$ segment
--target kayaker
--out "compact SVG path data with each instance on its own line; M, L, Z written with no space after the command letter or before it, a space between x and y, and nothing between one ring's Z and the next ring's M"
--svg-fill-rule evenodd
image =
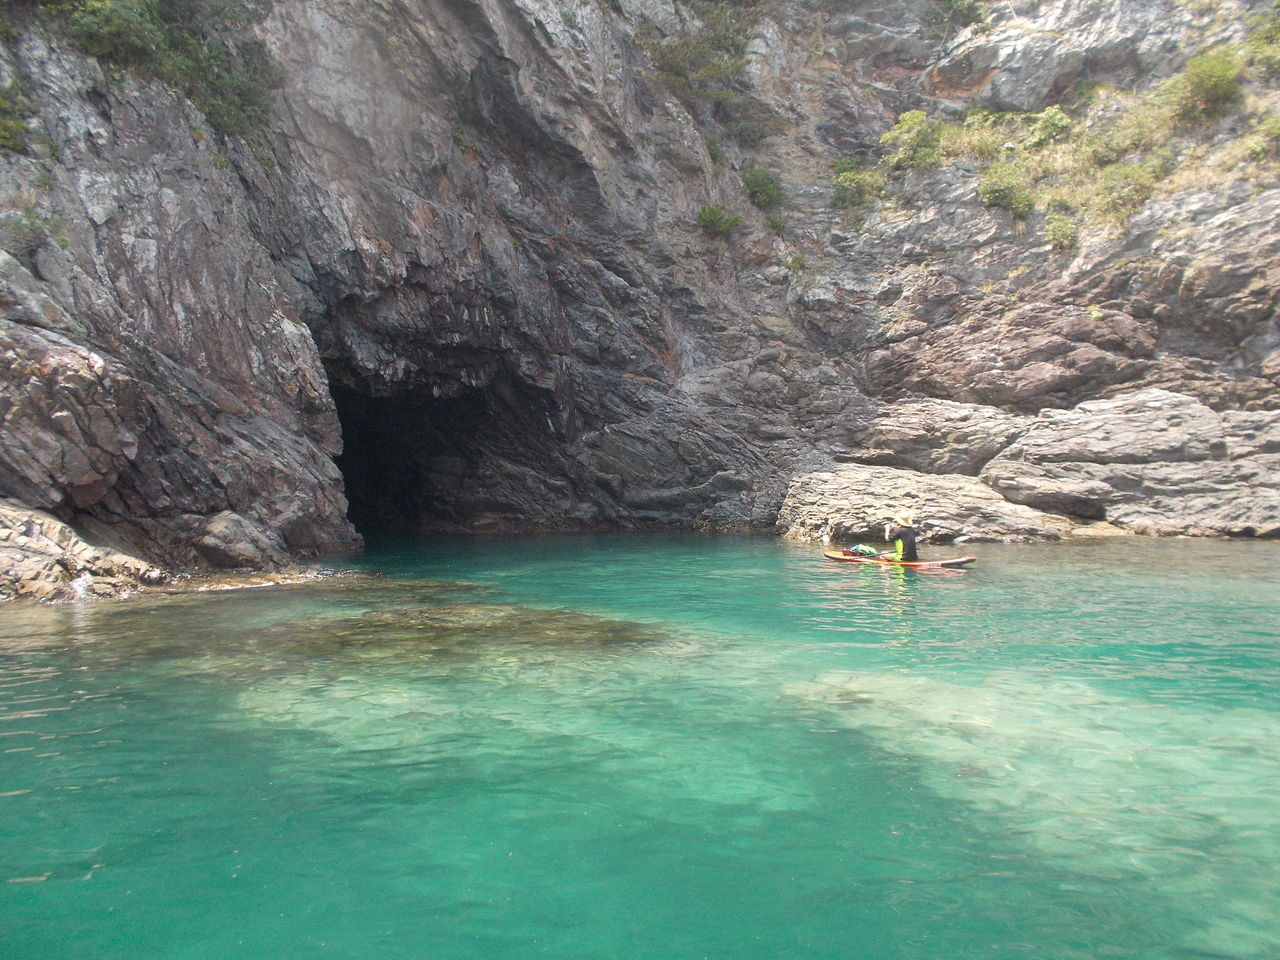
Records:
M914 562L919 559L917 549L913 515L908 511L904 510L895 515L891 524L885 524L885 540L893 543L894 550L880 555L885 558L900 561Z

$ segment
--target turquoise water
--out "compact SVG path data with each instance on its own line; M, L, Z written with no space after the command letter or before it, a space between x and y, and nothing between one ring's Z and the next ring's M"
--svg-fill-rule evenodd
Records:
M1280 945L1280 544L1166 541L1132 545L977 545L978 564L964 571L902 572L824 564L816 549L760 539L662 535L463 540L386 546L320 581L52 608L4 607L0 645L0 954L7 958L342 958L711 960L1185 958L1271 959Z

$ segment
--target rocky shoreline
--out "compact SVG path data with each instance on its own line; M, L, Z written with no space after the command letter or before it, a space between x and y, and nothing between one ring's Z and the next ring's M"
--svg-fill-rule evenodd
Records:
M165 568L112 548L85 542L67 525L44 513L28 510L10 501L0 500L0 601L26 601L56 603L126 598L145 592L201 592L306 583L339 575L326 566L286 564L272 571L257 568L176 570Z
M657 66L659 54L711 42L695 5L653 0L563 8L545 2L273 0L241 26L279 70L262 127L249 137L225 134L175 87L88 55L33 4L8 7L0 63L11 140L0 156L0 497L5 498L0 597L111 595L176 569L271 569L360 547L359 530L768 529L796 539L860 539L900 505L914 505L935 540L1126 534L1275 537L1280 363L1280 141L1267 132L1280 112L1280 85L1249 47L1262 3L1234 0L1213 10L1143 0L986 6L987 21L940 35L929 24L934 0L910 0L888 14L868 0L834 5L798 0L742 11L740 47L727 97L703 97ZM1160 145L1127 140L1121 118L1157 108L1193 57L1233 50L1238 98L1178 120ZM884 142L917 114L916 135L955 140L894 161ZM1019 206L992 189L992 169L1029 179L1034 168L1045 192Z
M1193 398L1157 388L1028 416L991 413L987 408L935 401L905 402L888 409L863 436L862 462L833 462L793 477L777 510L776 531L786 539L838 543L879 539L884 522L902 509L914 512L923 541L937 543L1143 536L1280 537L1280 411L1218 413ZM145 584L169 583L173 575L134 556L89 545L55 518L0 501L0 599L74 600L125 595ZM227 577L229 586L282 582L281 575Z
M838 542L874 537L892 514L905 507L916 514L924 537L935 542L1040 539L1118 535L1280 537L1280 411L1218 413L1193 398L1159 389L1149 389L1028 417L989 415L980 407L905 402L864 436L869 449L853 455L870 462L836 464L793 478L779 514L778 529L786 538ZM972 458L956 460L967 450Z
M129 554L91 544L80 538L69 526L42 512L32 511L10 501L0 500L0 600L28 599L48 602L122 597L144 586L170 582L171 573Z

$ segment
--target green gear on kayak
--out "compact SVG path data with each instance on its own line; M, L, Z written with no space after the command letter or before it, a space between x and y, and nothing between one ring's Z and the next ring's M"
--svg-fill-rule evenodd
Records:
M880 551L863 543L856 543L850 547L845 548L845 557L851 557L857 554L861 557L874 557Z

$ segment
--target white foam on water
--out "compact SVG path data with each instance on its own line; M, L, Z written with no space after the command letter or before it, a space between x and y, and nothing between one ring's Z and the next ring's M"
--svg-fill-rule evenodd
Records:
M93 576L90 573L85 572L68 583L74 599L78 601L83 600L88 596L93 580Z
M1280 718L1256 709L1197 710L1112 696L1086 684L1011 673L993 675L971 686L910 673L835 672L786 687L787 694L832 707L843 725L862 733L882 750L925 762L931 789L989 815L1008 841L1027 846L1050 867L1158 896L1185 900L1187 920L1197 929L1183 943L1194 955L1271 960L1280 953Z

